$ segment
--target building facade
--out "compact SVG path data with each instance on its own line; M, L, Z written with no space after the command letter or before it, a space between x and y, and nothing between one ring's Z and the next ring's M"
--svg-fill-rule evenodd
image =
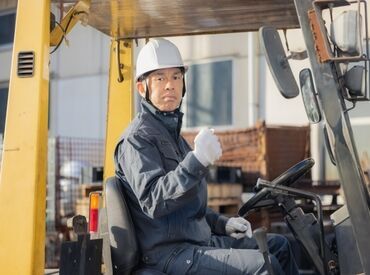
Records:
M295 125L299 126L308 124L301 97L287 100L281 96L276 87L264 57L261 52L257 33L229 33L231 34L208 35L168 38L180 48L185 62L190 67L186 77L188 92L184 100L183 107L185 113L184 126L189 129L210 126L221 129L253 127L258 121L265 121L267 125ZM94 29L78 24L67 36L68 43L63 42L58 50L51 55L50 72L49 136L53 137L62 136L104 139L106 118L110 38ZM0 135L4 130L9 82L15 19L15 1L3 1L0 7ZM336 178L335 171L329 162L321 137L322 126L311 126L311 153L320 167L327 167L314 170L313 177L317 179ZM354 134L359 137L359 154L366 162L370 146L365 138L370 122L370 111L365 102L360 104L350 113L354 124ZM297 50L304 50L303 40L299 30L288 31L289 48ZM301 69L309 66L308 61L290 61L296 80ZM134 45L134 55L144 44L146 39L139 39Z

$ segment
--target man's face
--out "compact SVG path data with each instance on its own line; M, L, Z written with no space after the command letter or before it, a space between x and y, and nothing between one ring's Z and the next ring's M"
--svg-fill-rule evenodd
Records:
M153 72L148 76L146 80L149 88L149 98L154 106L158 108L159 110L168 112L169 111L173 111L178 108L182 98L183 84L183 74L179 68L169 68L167 69L163 69L157 70ZM145 97L145 81L137 82L137 88L142 97Z

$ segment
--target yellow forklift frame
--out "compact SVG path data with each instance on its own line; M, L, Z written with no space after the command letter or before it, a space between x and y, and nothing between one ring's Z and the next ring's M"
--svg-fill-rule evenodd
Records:
M44 263L45 220L46 188L48 104L49 67L50 21L50 2L46 0L42 1L36 1L18 0L16 27L14 41L5 131L3 153L0 176L0 218L1 222L0 233L0 262L2 274L42 274Z

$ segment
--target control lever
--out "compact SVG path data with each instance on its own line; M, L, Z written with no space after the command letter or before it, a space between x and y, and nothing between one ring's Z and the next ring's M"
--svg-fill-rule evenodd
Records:
M268 273L270 275L274 275L273 268L272 270L272 265L270 261L268 248L266 234L266 229L265 227L261 227L259 228L258 228L253 231L253 235L257 242L259 249L259 251L263 254L264 260L266 264Z

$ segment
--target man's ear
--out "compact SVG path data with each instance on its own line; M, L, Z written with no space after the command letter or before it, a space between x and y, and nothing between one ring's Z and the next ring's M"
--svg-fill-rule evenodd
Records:
M137 91L138 91L141 96L141 97L145 98L146 88L145 82L143 81L137 81L136 84Z

